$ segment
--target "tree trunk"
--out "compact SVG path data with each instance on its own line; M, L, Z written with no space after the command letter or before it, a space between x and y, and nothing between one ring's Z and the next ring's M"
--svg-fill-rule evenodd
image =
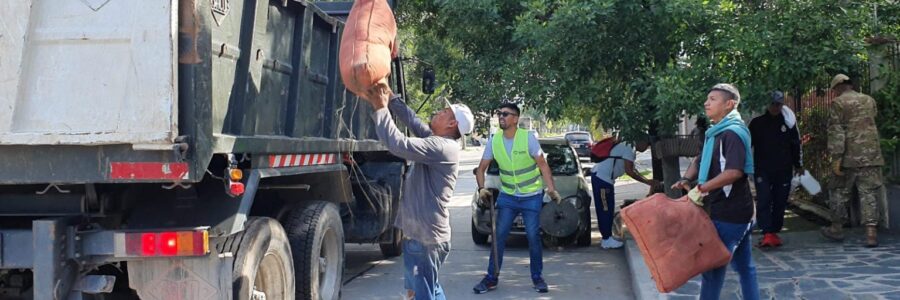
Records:
M652 176L654 180L657 180L662 182L664 179L663 166L662 162L661 157L659 157L657 153L651 151L652 165Z
M679 161L679 157L675 156L665 157L661 158L664 180L664 184L667 196L673 198L677 198L683 195L681 190L672 190L671 186L677 182L682 176Z

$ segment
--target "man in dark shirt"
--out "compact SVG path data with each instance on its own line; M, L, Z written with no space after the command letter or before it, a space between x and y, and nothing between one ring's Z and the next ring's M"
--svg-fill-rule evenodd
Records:
M690 190L689 196L694 203L703 206L709 213L720 239L732 254L731 266L739 275L743 299L755 300L759 298L759 291L756 275L756 269L752 258L750 229L752 224L753 202L749 186L748 174L753 174L753 159L750 153L750 135L737 110L740 99L739 91L731 84L716 84L710 91L704 105L706 114L714 125L707 130L703 152L693 162L681 180L674 184L671 188ZM719 299L724 282L726 271L726 265L703 273L701 285L701 299ZM694 179L698 180L699 185L690 188L690 184Z
M758 225L764 235L759 244L760 247L779 247L783 243L777 234L783 227L785 209L791 186L792 168L795 174L801 170L799 133L796 124L788 124L782 112L784 101L784 96L782 92L776 90L772 95L772 100L767 109L767 113L753 119L749 125L754 153L755 171L754 175L757 194L757 217Z

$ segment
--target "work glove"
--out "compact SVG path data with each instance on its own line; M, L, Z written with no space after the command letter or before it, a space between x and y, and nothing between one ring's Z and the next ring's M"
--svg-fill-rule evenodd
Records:
M838 176L842 176L844 175L841 169L842 161L842 159L837 159L832 162L832 170L834 174Z
M702 207L703 205L703 193L700 191L699 186L696 186L688 192L688 197L692 203L693 203L698 206Z
M560 203L562 199L560 195L557 191L553 190L551 190L547 192L547 193L550 199L554 201L558 204Z
M484 188L480 188L478 192L479 196L478 197L477 204L483 206L485 202L486 201L490 201L490 200L493 196L491 192L488 189Z

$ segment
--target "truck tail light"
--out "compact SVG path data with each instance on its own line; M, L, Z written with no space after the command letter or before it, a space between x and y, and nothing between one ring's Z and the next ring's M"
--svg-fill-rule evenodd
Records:
M243 174L242 170L232 166L227 169L228 179L228 188L227 193L234 197L242 195L245 191L245 186L241 181L243 178Z
M229 193L234 196L238 196L242 195L245 191L245 187L243 183L239 182L230 182L229 185Z
M229 178L233 181L238 181L242 180L243 176L243 173L241 169L238 169L234 168L236 169L231 169L227 172L229 173Z
M176 231L154 232L125 233L125 241L126 255L131 256L148 257L163 256L201 256L209 253L209 236L207 230L194 230L192 231Z

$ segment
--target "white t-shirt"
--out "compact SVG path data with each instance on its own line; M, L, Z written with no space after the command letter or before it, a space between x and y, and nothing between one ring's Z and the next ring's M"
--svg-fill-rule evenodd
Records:
M611 149L610 157L603 161L595 164L591 171L600 179L610 184L614 184L614 179L622 176L625 172L624 161L626 160L634 162L636 158L636 154L632 145L623 142L616 145Z

